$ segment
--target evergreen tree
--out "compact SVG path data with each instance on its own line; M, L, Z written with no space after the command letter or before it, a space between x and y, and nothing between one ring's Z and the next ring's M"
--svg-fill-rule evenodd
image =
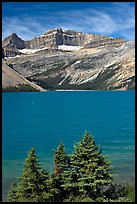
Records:
M35 150L33 147L32 149L29 153L25 163L24 168L22 175L19 179L19 181L16 190L16 197L20 202L23 201L36 201L39 199L41 186L41 171L40 173L41 168L39 163L35 154ZM13 192L13 190L9 193ZM15 192L15 189L14 190Z
M12 183L7 197L7 201L12 202L16 202L18 200L17 191L17 184L16 183Z
M39 196L40 194L39 198L39 202L51 202L53 201L55 196L54 195L54 190L52 191L53 188L52 184L52 180L49 175L47 171L46 170L42 170L40 176L40 183Z
M63 143L61 143L57 148L55 152L54 150L54 171L53 173L58 176L60 176L62 173L63 172L67 169L69 168L69 164L70 160L69 157L65 151L65 148Z
M8 195L8 201L13 202L55 202L72 201L72 202L84 200L89 201L98 199L102 196L104 200L103 196L101 193L101 189L106 185L112 182L113 176L112 171L111 173L112 167L109 161L106 157L106 155L102 155L102 149L99 150L99 145L95 144L94 140L89 133L85 133L85 134L81 141L74 146L74 151L70 156L65 152L65 148L63 143L60 144L54 152L54 168L53 172L50 176L46 170L42 170L38 160L35 154L35 149L33 148L29 153L25 163L24 168L22 175L19 180L18 184L12 184L11 188Z
M61 143L56 150L55 152L54 150L54 169L52 177L52 183L54 187L58 192L58 201L61 202L62 202L64 197L66 196L66 192L63 187L64 182L63 177L63 175L65 172L69 167L70 159L69 157L65 151L64 145L65 144Z
M49 183L50 177L47 171L46 170L42 170L40 173L39 181L40 185L39 186L40 192L44 192L43 191L47 192L49 187Z
M101 187L106 185L112 182L112 180L113 176L111 172L112 166L111 166L109 161L106 159L106 155L101 155L102 151L102 150L97 149L100 147L95 144L94 140L89 133L86 133L79 143L77 143L74 147L75 150L71 157L71 166L70 170L66 172L65 177L65 181L66 179L65 186L64 184L65 189L69 189L71 195L75 197L77 194L77 196L81 195L87 197L91 197L96 198L99 194L100 196Z
M8 194L8 201L13 202L40 202L52 200L52 193L50 196L50 189L52 189L51 183L51 179L47 171L45 170L41 170L41 167L35 153L35 149L33 147L32 149L29 153L25 163L24 168L22 175L19 179L19 182L16 184L12 184L10 190Z

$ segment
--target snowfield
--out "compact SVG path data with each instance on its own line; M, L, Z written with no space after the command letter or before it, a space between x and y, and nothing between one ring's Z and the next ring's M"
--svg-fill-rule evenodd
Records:
M73 46L63 45L59 45L58 48L59 49L67 51L79 50L84 47L82 46ZM23 49L19 49L19 52L25 54L32 54L37 52L38 51L44 50L49 48L45 47L44 48L34 49L25 49L27 48Z
M58 49L71 51L72 50L79 50L84 47L82 46L74 46L64 45L60 45L59 44Z
M21 49L18 51L24 54L31 54L36 52L39 51L47 49L47 47L43 47L45 48L35 49Z

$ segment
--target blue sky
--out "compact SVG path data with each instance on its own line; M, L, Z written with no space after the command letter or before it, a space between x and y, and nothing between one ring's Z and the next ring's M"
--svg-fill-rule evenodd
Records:
M135 36L135 2L2 2L2 37L3 39L14 32L20 37L24 40L29 40L40 35L44 33L48 30L55 28L70 29L81 32L86 33L92 33L110 36L115 37L120 37L126 40L134 40Z

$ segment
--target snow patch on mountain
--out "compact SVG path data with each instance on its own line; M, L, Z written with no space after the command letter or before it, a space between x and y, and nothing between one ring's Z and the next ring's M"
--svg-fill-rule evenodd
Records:
M19 52L25 54L31 54L36 52L39 51L47 49L47 47L43 47L45 48L35 49L25 49L27 48L23 49L20 49Z
M84 47L82 46L72 46L66 45L62 44L64 45L60 45L59 44L58 49L70 51L73 50L80 50L80 49Z

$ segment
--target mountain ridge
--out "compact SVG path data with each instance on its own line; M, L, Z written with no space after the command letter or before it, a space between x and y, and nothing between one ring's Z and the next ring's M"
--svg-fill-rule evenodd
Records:
M88 48L97 47L102 45L106 46L107 45L112 45L119 46L121 45L126 41L120 38L114 38L97 34L83 34L82 32L78 32L71 30L63 30L60 28L55 28L51 30L48 30L47 32L40 36L38 36L30 40L25 41L18 37L16 33L14 33L9 36L2 41L2 46L4 50L4 56L7 57L12 57L21 54L19 50L20 49L25 49L23 48L32 49L37 49L45 47L48 49L52 49L55 50L59 48L57 47L61 45L78 46L82 46Z
M27 42L23 41L26 47L22 49L17 49L15 45L15 48L19 53L5 58L7 64L11 64L14 70L15 70L30 81L35 83L44 89L55 90L63 89L68 90L68 89L81 90L127 90L135 88L135 41L127 41L115 38L98 35L88 34L86 36L83 33L69 30L65 31L56 28L47 32L43 36L33 39L30 44ZM40 42L41 37L44 41ZM64 45L63 39L66 40ZM81 38L81 42L79 42ZM11 44L8 46L12 46Z

